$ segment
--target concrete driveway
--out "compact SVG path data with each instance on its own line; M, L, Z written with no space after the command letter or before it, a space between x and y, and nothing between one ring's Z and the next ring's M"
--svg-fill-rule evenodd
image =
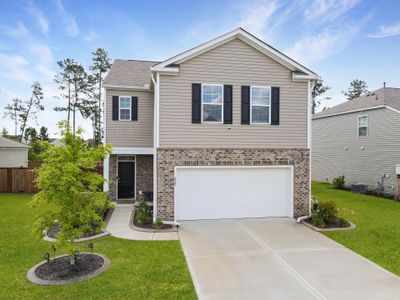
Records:
M199 299L361 299L400 299L400 278L326 237L290 219L279 218L257 219L194 221L181 222L179 234L181 242Z

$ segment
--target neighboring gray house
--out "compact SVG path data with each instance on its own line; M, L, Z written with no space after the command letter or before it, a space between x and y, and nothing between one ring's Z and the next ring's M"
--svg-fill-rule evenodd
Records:
M382 88L356 99L350 100L314 115L312 123L312 180L331 182L334 177L345 175L346 185L357 183L367 184L369 190L375 190L384 175L384 192L393 195L397 194L398 190L396 175L396 164L400 164L400 88Z
M310 212L309 169L311 85L319 76L242 29L239 28L162 62L150 61L116 60L104 82L106 91L105 114L105 142L113 146L113 153L104 162L104 176L111 181L104 187L113 200L135 200L140 192L154 192L154 217L167 221L248 217L284 216L299 217Z
M29 146L25 144L14 141L6 138L0 135L0 168L28 168L28 152Z

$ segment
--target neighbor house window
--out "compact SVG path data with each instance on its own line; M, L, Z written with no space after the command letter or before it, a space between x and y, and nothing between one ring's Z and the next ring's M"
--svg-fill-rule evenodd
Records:
M120 96L119 99L119 120L131 120L131 97L127 96Z
M250 98L251 108L250 115L251 123L259 123L270 124L270 115L271 93L271 87L266 87L252 86L251 89Z
M202 122L213 122L220 123L222 122L223 104L223 85L209 84L202 84Z
M357 125L358 129L358 137L364 137L368 135L368 116L360 116L359 118L358 116L358 121Z

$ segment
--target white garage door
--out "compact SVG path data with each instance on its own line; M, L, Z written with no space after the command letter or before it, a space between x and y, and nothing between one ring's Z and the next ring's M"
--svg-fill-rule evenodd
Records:
M175 220L217 219L224 218L263 217L272 217L293 216L293 170L291 166L277 167L176 167L175 172Z

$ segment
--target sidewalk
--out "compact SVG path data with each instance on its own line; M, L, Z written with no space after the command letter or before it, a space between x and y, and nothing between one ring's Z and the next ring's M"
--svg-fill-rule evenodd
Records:
M167 232L163 233L157 232L158 233L144 232L134 230L129 227L129 223L133 204L117 204L113 212L106 229L112 236L125 239L134 240L178 240L178 234L175 232Z

